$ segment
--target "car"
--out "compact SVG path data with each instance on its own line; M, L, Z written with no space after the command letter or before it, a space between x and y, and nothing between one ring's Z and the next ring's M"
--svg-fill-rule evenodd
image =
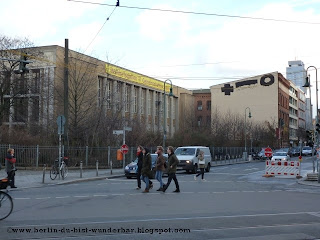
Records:
M261 160L265 160L269 158L265 156L265 149L267 148L262 148L260 152L258 154L258 158Z
M290 151L292 156L299 156L300 154L300 148L298 147L293 147L293 149L292 147Z
M274 152L272 157L271 160L272 161L289 161L290 159L290 157L288 153L286 152L282 152L278 151L280 152Z
M308 146L304 146L302 149L302 155L307 156L309 155L312 156L312 147Z
M177 168L177 170L185 170L188 174L191 170L192 173L196 173L198 169L198 156L201 150L202 151L204 152L205 166L206 173L210 171L211 163L212 158L209 147L199 146L185 146L183 147L179 147L175 150L175 154L179 161Z
M129 179L133 177L137 178L137 168L138 158L137 158L134 160L129 164L125 167L125 176ZM152 179L156 178L155 177L155 166L158 155L159 154L151 154L152 166ZM168 158L167 154L165 154L163 155L167 163ZM165 170L164 174L167 174Z

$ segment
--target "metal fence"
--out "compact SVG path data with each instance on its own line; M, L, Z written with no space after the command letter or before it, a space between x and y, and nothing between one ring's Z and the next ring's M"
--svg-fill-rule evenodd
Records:
M90 147L87 146L83 147L69 147L67 151L69 159L67 163L69 167L78 167L81 160L84 167L95 167L97 159L99 162L99 167L102 168L120 168L123 166L123 162L117 160L117 152L118 148L112 147ZM16 165L18 167L29 167L36 168L41 167L45 164L50 167L58 157L59 150L59 146L30 146L8 145L0 145L0 162L4 167L4 160L6 156L8 148L15 148L15 156L17 160ZM240 147L211 147L212 161L217 162L221 161L230 162L237 160L237 161L241 161L243 157L244 148ZM136 158L136 147L131 147L125 157L125 165L129 163ZM156 152L156 147L151 147L150 152ZM257 152L261 148L255 148L254 151Z

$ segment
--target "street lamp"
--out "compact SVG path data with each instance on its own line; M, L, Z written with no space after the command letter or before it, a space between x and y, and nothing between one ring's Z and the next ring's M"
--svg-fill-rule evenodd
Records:
M251 118L251 109L248 107L246 107L245 112L245 123L244 130L245 144L245 151L247 154L247 149L246 134L247 134L246 131L247 133L246 128L247 128L246 123L246 116L247 118L246 114L246 110L249 109L249 112L248 117Z
M310 68L314 68L316 71L316 124L319 123L318 110L318 87L317 72L317 68L314 66L309 66L306 71L306 76L307 74L305 85L302 87L311 87L308 74L308 69ZM318 179L318 183L320 183L320 176L319 165L319 161L317 157L317 161ZM317 147L319 147L319 134L317 131ZM311 104L311 96L310 98L310 106ZM311 118L312 120L312 115ZM312 151L313 153L313 148Z
M165 88L167 81L169 81L171 85L169 94L167 95L169 96L173 96L172 89L172 81L170 79L166 79L168 80L165 80L164 85L164 97L163 95L164 101L163 99L164 105L164 114L163 131L163 147L165 150L166 134L166 88Z

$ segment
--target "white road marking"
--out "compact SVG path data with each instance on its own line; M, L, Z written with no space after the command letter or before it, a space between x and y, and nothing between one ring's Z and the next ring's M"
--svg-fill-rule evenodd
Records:
M226 191L229 193L239 193L241 191Z
M122 196L126 194L124 194L110 194L113 196Z
M222 194L226 192L224 192L211 192L214 194Z
M35 198L39 200L50 199L52 197L41 197L43 198L38 197L40 198Z
M110 195L102 195L96 194L98 195L92 195L95 197L108 197Z
M90 196L73 196L76 198L85 198Z
M30 198L13 198L16 200L28 200L32 198Z
M57 199L61 199L68 198L71 196L62 196L58 197L54 197Z
M241 191L244 193L254 193L256 191Z

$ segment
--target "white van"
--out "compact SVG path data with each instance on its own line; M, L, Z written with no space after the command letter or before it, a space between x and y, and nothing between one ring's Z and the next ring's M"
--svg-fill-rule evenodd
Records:
M206 172L210 172L211 163L212 157L211 159L211 154L209 148L210 147L198 146L186 146L184 147L179 147L175 150L175 154L177 157L179 161L179 163L177 167L177 170L185 170L188 172L196 173L198 169L198 156L200 151L204 151L205 164L205 168Z

